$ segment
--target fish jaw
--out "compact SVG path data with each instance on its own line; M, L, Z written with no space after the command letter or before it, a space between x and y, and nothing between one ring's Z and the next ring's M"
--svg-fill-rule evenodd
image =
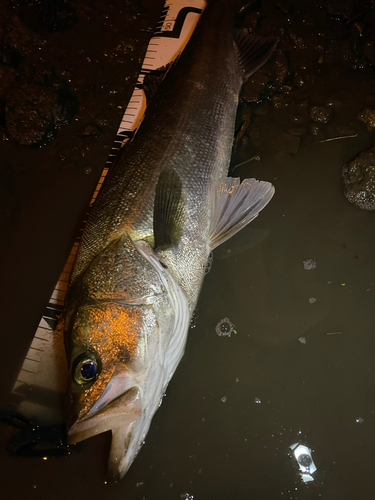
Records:
M108 478L111 482L117 481L123 478L136 457L143 444L150 425L153 414L149 418L144 414L140 419L112 430L112 441L107 470Z
M95 412L90 411L87 416L73 423L68 430L68 444L74 444L104 432L128 425L138 419L142 416L142 402L139 389L134 387L118 397L112 400L102 408Z

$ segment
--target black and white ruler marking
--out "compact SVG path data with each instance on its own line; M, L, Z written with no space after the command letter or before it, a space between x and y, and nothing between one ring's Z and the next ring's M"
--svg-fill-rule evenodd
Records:
M63 402L65 390L67 369L63 343L62 332L57 329L59 316L62 312L69 279L79 244L79 237L74 245L37 329L12 391L10 403L26 416L38 418L47 422L59 422L63 420ZM143 117L147 104L143 84L146 75L156 73L170 64L185 47L205 6L205 0L166 0L158 25L149 43L139 76L131 98L125 111L109 156L91 200L87 215L96 198L111 167L120 149L134 135ZM87 219L83 221L82 232Z

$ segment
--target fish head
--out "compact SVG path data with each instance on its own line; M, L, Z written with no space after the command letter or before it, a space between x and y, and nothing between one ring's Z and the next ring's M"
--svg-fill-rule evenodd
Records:
M149 346L148 338L153 338L157 323L153 309L148 307L123 305L113 302L99 302L92 304L84 304L77 311L72 332L72 347L69 359L70 363L69 384L69 413L70 425L69 434L71 442L76 442L135 420L141 416L142 410L141 386L143 381L142 376L147 356L143 349Z
M142 445L153 415L159 406L164 390L182 355L183 347L171 354L171 346L176 328L176 310L173 296L162 276L135 247L132 261L119 265L120 259L109 259L101 257L98 262L94 261L70 294L65 321L65 343L69 369L68 402L68 442L73 444L107 431L112 431L112 444L109 462L110 477L118 478L123 476L131 464ZM128 286L119 288L115 281L123 281L121 274L126 273ZM106 253L122 254L117 245ZM95 279L101 283L99 293ZM100 267L101 279L96 276ZM115 270L112 262L116 262Z

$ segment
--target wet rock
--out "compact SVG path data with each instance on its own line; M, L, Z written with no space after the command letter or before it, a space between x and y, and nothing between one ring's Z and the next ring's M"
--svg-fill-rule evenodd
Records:
M275 4L275 5L283 14L287 14L293 11L294 9L294 2L291 0L278 0Z
M317 138L319 138L323 136L323 132L319 125L315 124L311 124L309 128L310 134Z
M28 29L18 16L13 15L7 23L2 40L3 47L7 47L8 51L12 51L12 62L8 63L16 66L20 61L17 59L30 54L36 51L45 44L45 39L40 35Z
M9 139L20 145L44 145L54 136L58 128L67 123L71 120L78 108L78 104L74 96L58 92L47 86L28 84L16 86L13 90L7 97L5 108L5 128Z
M103 133L103 129L102 131L101 127L96 124L88 124L79 136L85 138L95 138L100 137Z
M13 48L5 44L0 45L0 64L9 65L15 67L16 67L21 63L22 59L22 57L20 53L19 53Z
M289 96L282 94L277 94L273 96L272 101L272 106L277 109L282 108L284 108L290 105L293 101Z
M73 2L70 0L62 0L64 1L52 2L42 2L42 8L40 18L41 23L46 30L51 32L68 30L77 22L78 18Z
M374 67L375 65L375 45L373 41L370 41L366 43L363 50L365 56L370 62Z
M315 122L324 123L328 123L331 119L333 115L333 111L332 108L328 107L320 106L314 106L310 107L310 118Z
M284 132L276 136L276 137L272 145L274 149L288 153L297 154L300 143L300 137Z
M248 104L254 104L259 101L261 92L264 91L268 83L271 82L271 74L263 68L256 72L248 81L244 87L241 97L241 102Z
M291 31L290 30L289 35L293 48L301 50L302 49L306 49L306 46L304 42L303 38L293 31Z
M244 27L247 28L252 31L256 30L258 24L259 16L260 18L260 13L259 11L256 11L252 12L247 15L246 16L243 23Z
M375 210L375 148L371 149L371 150L363 152L354 160L343 167L344 191L346 198L360 208L368 210Z
M367 107L362 110L358 117L358 118L366 124L369 130L375 128L375 108L371 107Z
M275 79L276 82L281 85L286 80L288 73L288 62L286 56L283 52L278 52L273 62L274 71L276 76Z
M329 16L335 20L344 21L351 17L353 9L353 0L349 0L345 2L341 0L329 0L328 2L324 2L323 6Z
M0 99L4 99L7 94L9 90L15 83L16 76L16 72L13 67L2 65L0 65Z

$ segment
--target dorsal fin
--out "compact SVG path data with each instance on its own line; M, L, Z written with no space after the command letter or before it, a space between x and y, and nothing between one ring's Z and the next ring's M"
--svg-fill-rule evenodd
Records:
M182 195L182 183L178 174L171 168L166 168L161 172L156 189L154 207L154 218L153 223L154 229L155 249L163 249L174 246L177 246L180 240L182 232L184 220L184 207Z
M240 30L235 30L235 41L238 51L239 62L242 69L245 81L254 73L269 59L275 49L279 39L262 37L255 35L250 35Z

